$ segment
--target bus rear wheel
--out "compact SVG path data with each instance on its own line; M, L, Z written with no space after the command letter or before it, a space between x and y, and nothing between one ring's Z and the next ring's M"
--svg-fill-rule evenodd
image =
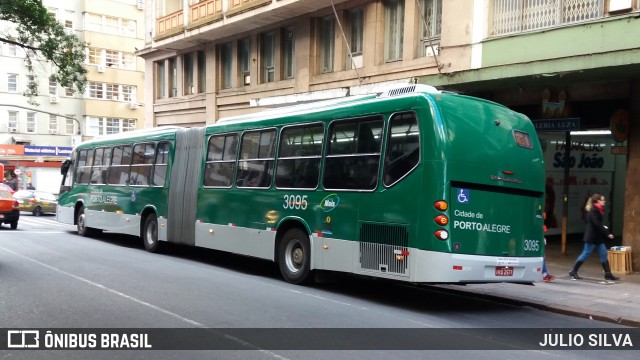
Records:
M308 235L303 231L297 228L293 228L286 232L280 242L278 252L278 262L281 274L286 281L295 284L309 283L312 279L312 273L310 269L310 244Z
M159 247L158 234L158 224L157 217L155 214L151 214L146 217L144 224L142 235L142 239L146 250L153 253L157 251Z

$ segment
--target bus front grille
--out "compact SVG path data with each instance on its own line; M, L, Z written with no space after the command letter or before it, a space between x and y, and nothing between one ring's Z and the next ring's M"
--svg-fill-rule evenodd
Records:
M406 226L374 224L368 223L361 223L359 240L360 260L360 265L361 269L376 271L382 273L387 273L399 275L408 275L408 232Z

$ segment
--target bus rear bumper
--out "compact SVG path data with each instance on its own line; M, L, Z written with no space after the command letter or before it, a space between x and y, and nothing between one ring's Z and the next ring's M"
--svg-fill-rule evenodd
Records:
M529 283L542 281L542 257L526 257L492 256L457 254L443 253L420 250L413 250L414 257L413 262L415 272L412 272L414 282L427 283L484 283L507 282Z

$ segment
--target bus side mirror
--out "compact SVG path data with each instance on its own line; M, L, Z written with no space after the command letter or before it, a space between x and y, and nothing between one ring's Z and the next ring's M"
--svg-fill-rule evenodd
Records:
M71 165L71 160L69 159L67 159L62 163L61 168L61 173L62 175L66 175Z

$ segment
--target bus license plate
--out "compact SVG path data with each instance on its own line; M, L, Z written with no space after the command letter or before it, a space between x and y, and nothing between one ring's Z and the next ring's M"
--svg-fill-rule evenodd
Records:
M495 276L513 276L514 272L514 268L512 267L500 266L496 266L495 271Z

